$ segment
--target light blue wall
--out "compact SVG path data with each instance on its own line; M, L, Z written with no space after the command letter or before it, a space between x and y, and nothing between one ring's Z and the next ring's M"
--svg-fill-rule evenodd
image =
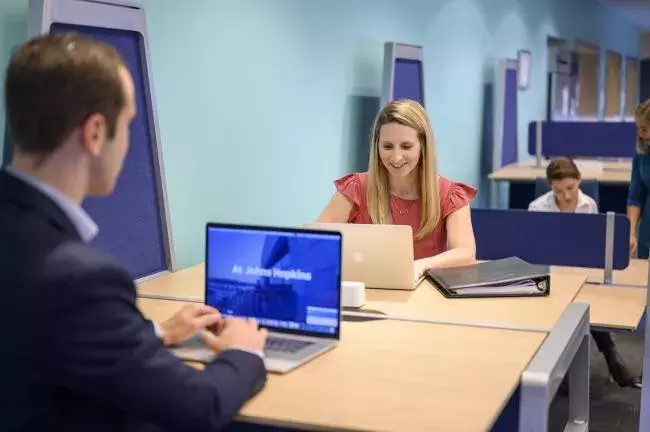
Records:
M517 49L530 49L534 63L531 88L520 94L519 129L519 152L525 155L527 122L545 115L546 35L585 39L625 54L639 55L640 33L616 14L589 0L489 0L420 1L416 0L254 0L220 1L208 0L188 2L147 0L152 59L177 255L181 267L202 260L202 224L207 220L281 224L300 224L314 220L333 192L332 180L355 167L349 156L357 154L359 132L354 117L355 96L380 96L382 45L387 39L424 45L428 110L431 115L438 144L439 167L443 175L474 184L479 182L483 84L497 58L516 56Z
M3 78L2 82L4 82L4 69L11 54L12 48L24 41L26 37L26 31L27 0L0 0L0 62ZM0 84L0 125L0 165L2 164L3 154L2 148L4 139L5 122L4 97L4 84Z
M499 58L516 56L518 48L532 51L533 66L531 87L519 99L519 153L525 155L527 123L545 114L546 35L584 39L625 54L639 55L640 33L619 16L590 0L296 0L144 0L148 19L153 72L176 252L179 265L185 267L203 260L203 227L207 220L291 225L313 221L333 192L332 180L358 166L354 157L366 148L368 114L380 93L383 43L390 40L424 45L427 101L438 145L438 161L442 174L454 179L479 184L484 85ZM0 59L4 60L10 47L24 36L26 0L2 0L0 7ZM14 23L6 30L4 22Z

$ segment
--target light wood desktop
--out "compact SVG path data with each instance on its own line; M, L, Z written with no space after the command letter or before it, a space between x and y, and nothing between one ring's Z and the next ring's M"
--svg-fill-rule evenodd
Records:
M613 271L612 280L614 284L630 285L642 287L646 287L648 272L648 260L640 259L631 259L627 268ZM553 266L552 271L567 274L583 275L588 278L589 282L601 283L604 279L604 273L602 269L571 267Z
M534 162L529 161L510 164L498 169L488 175L489 179L498 181L529 182L533 182L537 178L546 178L545 167L536 167ZM583 170L581 173L583 179L594 179L601 183L616 184L629 184L631 176L630 166L630 162L603 162L603 169L595 171Z
M270 375L265 389L242 409L238 418L246 422L314 430L379 431L485 431L491 428L519 383L522 373L544 340L546 333L541 333L384 320L361 322L344 322L341 331L341 342L337 348L286 375ZM158 320L164 319L180 308L183 303L140 298L137 303L146 317Z
M616 329L633 331L637 329L645 312L646 300L646 290L641 288L633 288L621 286L585 284L574 301L590 304L590 323L592 327L597 327L607 329Z
M551 272L585 276L590 283L585 284L575 300L591 304L590 321L592 325L597 327L630 330L635 330L638 326L645 311L646 301L646 285L648 269L648 260L632 259L626 269L613 271L613 285L603 285L604 275L602 269L596 269L572 267L553 266Z
M416 290L407 292L388 290L366 290L367 303L361 310L377 311L389 314L437 320L452 320L476 323L548 330L552 329L567 307L575 298L586 280L585 276L577 275L552 274L551 279L551 294L546 297L479 298L451 299L446 298L428 281L423 281Z
M422 282L420 287L413 291L403 291L367 289L366 294L367 303L362 310L398 315L410 318L459 321L472 323L510 326L518 328L532 328L550 330L555 324L570 303L574 300L586 279L584 275L554 274L551 280L551 294L547 297L526 298L472 299L448 299L443 296L427 281ZM141 283L138 288L139 294L151 294L161 296L189 297L202 302L204 298L204 265L200 264L190 268Z

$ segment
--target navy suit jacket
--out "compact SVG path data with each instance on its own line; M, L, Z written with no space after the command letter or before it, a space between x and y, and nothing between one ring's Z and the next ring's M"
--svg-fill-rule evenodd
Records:
M136 289L128 273L111 257L82 242L73 224L52 200L30 185L0 170L0 386L0 431L140 431L147 430L210 431L219 430L235 416L245 402L263 387L266 377L263 361L257 356L243 351L226 351L202 371L186 365L170 353L155 334L152 323L144 318L136 306Z

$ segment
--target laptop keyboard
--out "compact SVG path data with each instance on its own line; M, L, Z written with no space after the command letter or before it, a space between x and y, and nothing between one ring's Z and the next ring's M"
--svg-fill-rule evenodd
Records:
M264 351L280 352L285 353L289 353L293 354L308 346L313 344L312 342L300 341L302 340L286 339L277 337L269 336L266 341Z

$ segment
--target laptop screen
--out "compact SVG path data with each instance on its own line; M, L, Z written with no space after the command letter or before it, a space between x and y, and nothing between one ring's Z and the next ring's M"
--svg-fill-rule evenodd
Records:
M340 319L341 233L264 228L244 227L209 224L207 228L206 249L206 304L216 308L225 316L254 317L264 327L304 333L338 336Z

